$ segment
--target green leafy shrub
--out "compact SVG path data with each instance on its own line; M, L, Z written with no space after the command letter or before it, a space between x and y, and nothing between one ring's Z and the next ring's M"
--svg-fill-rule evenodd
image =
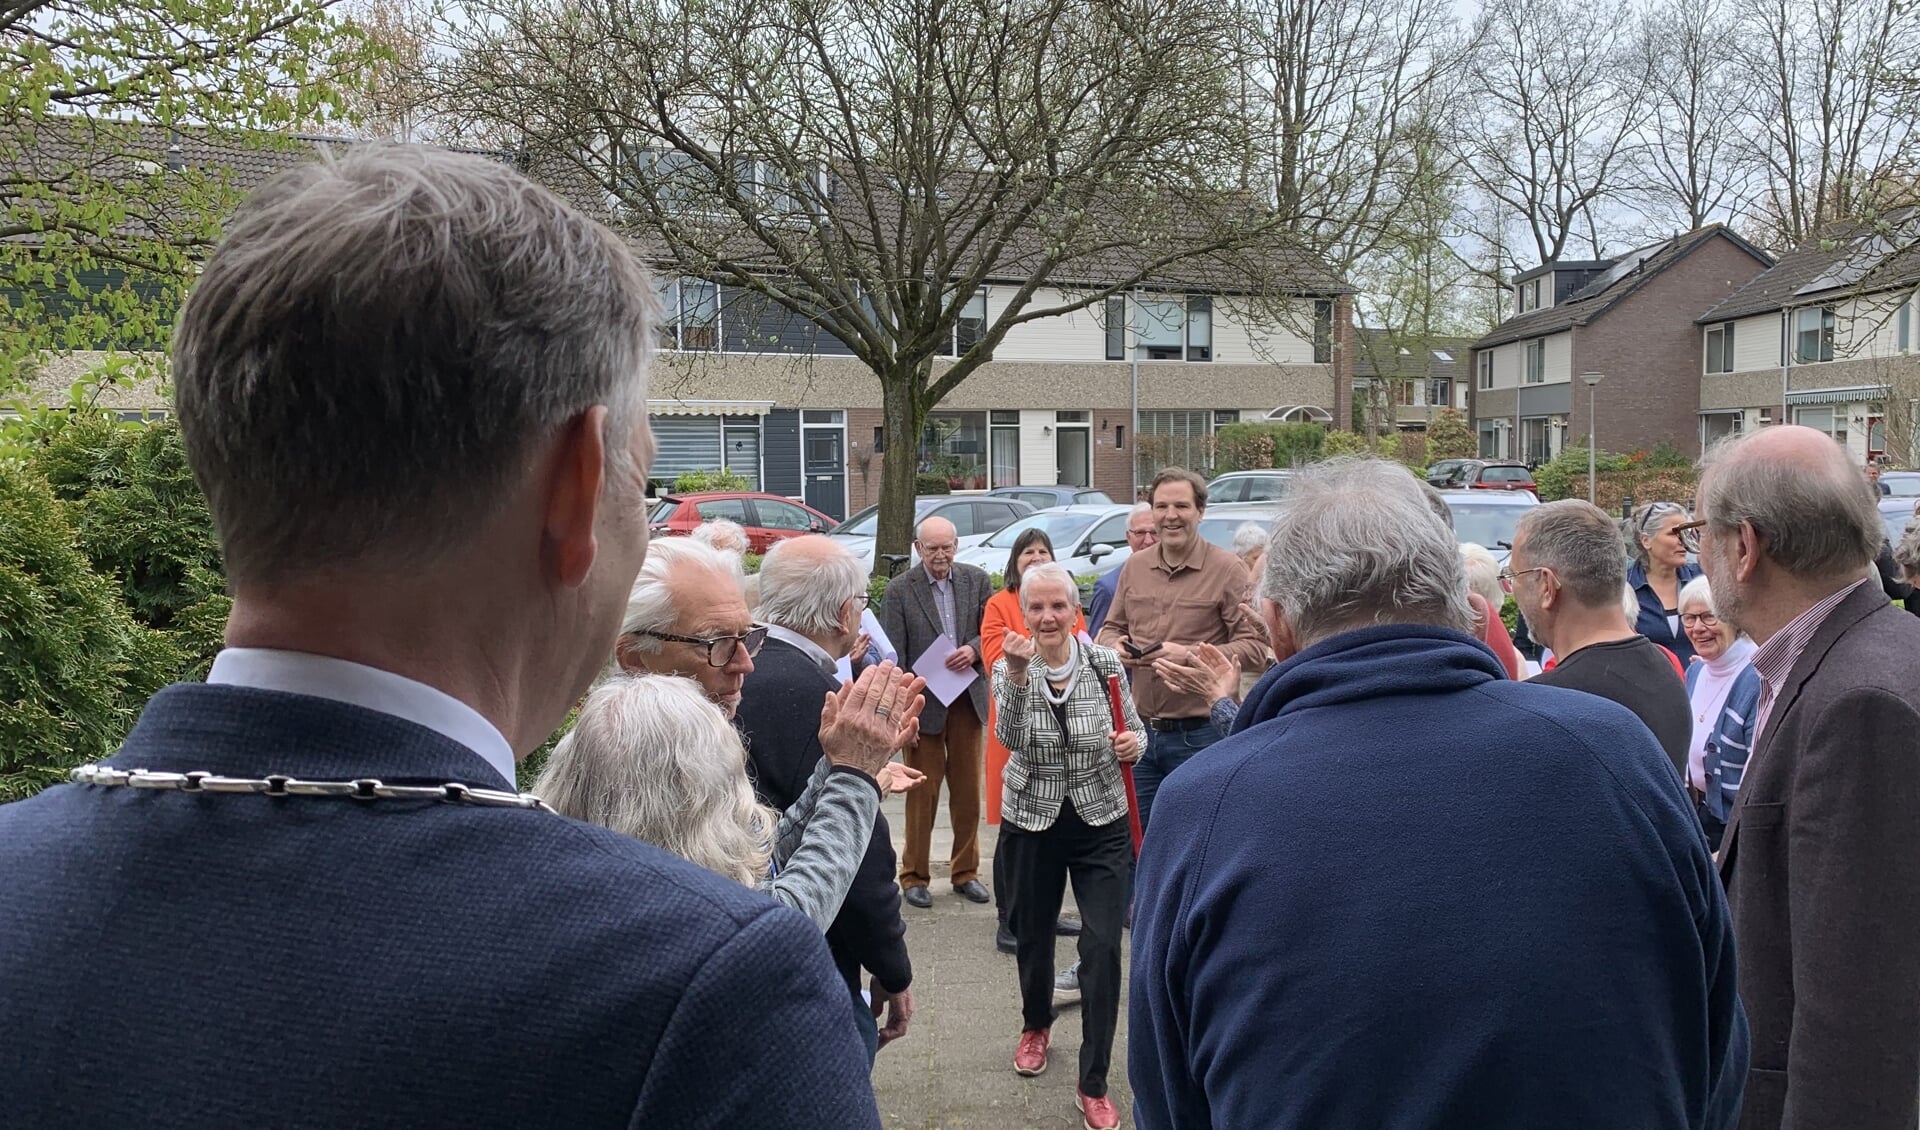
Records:
M919 472L916 476L915 495L943 495L950 494L952 489L947 475L930 472Z
M1322 425L1311 423L1268 423L1242 422L1227 425L1216 432L1214 469L1218 474L1230 471L1292 467L1319 459L1327 431Z
M1375 449L1370 446L1362 435L1347 431L1334 431L1327 434L1323 443L1322 452L1324 458L1333 458L1345 456L1375 454Z
M1477 453L1477 441L1465 417L1456 410L1446 409L1431 418L1426 435L1425 465L1429 466L1444 459L1462 459L1474 457Z
M1537 496L1543 501L1555 501L1571 497L1585 497L1588 465L1588 450L1581 446L1566 447L1551 461L1537 468L1534 473ZM1595 455L1595 468L1602 474L1627 470L1629 465L1627 457L1598 451Z
M96 572L75 543L75 533L60 502L40 476L17 464L0 467L0 626L0 755L0 802L17 799L63 778L68 768L109 754L129 729L145 699L183 665L183 659L167 636L140 625L121 603L114 582Z
M751 490L751 484L744 476L729 470L702 470L685 472L675 478L672 488L673 493L680 494L715 492L742 492Z

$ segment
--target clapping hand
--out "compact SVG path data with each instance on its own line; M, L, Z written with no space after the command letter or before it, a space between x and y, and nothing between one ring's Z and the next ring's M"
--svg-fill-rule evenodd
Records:
M889 761L877 776L876 780L884 795L905 793L925 782L926 778L924 773L898 762Z
M924 706L924 679L903 671L888 660L864 670L858 679L829 694L823 706L818 734L824 753L833 764L857 768L878 780L894 753L918 738L918 719Z
M1239 671L1235 663L1213 644L1203 643L1189 648L1185 664L1171 659L1158 659L1153 663L1154 670L1170 687L1181 692L1203 696L1210 702L1223 698L1233 698L1238 690Z

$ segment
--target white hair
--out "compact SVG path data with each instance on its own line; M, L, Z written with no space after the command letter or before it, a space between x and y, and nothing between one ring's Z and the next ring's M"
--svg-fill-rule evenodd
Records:
M1507 595L1502 588L1499 578L1500 566L1497 560L1488 549L1476 543L1462 543L1459 548L1469 590L1481 596L1497 613L1504 605Z
M759 572L758 614L761 620L807 636L835 633L842 630L841 611L847 599L866 590L866 570L847 548L819 534L777 542L763 560ZM805 551L796 551L795 546L807 546Z
M1080 606L1080 597L1078 584L1073 575L1064 565L1050 561L1034 565L1024 570L1021 577L1023 594L1029 589L1034 581L1051 581L1063 585L1076 609Z
M1151 514L1153 509L1151 504L1146 502L1137 502L1130 509L1128 513L1129 525L1133 517L1143 513Z
M690 532L693 539L720 551L743 557L750 550L750 542L744 528L738 523L726 518L714 518L705 520Z
M1417 481L1402 466L1374 457L1348 457L1324 461L1298 474L1275 522L1259 593L1276 605L1302 648L1345 631L1386 623L1426 624L1470 632L1473 624L1463 566L1454 535L1430 507Z
M1691 602L1698 602L1704 605L1708 613L1718 616L1713 600L1711 586L1707 577L1703 574L1690 581L1680 589L1676 601L1676 610L1683 613ZM1638 601L1636 596L1634 615L1638 613Z
M668 632L686 609L685 602L675 600L675 586L680 583L686 570L703 570L713 577L740 587L742 576L738 559L691 537L656 538L650 542L644 562L631 590L620 630L621 638L633 635L627 646L636 650L651 653L661 650L662 641L634 632Z
M556 746L532 791L562 815L596 824L654 845L709 870L751 887L766 877L779 814L758 803L748 777L745 752L738 732L694 681L673 675L624 675L602 682L586 699L573 730Z
M1257 523L1249 521L1240 525L1234 533L1231 550L1235 555L1243 558L1256 549L1265 550L1269 536L1268 532Z
M1629 626L1634 625L1637 621L1640 610L1640 603L1637 590L1628 582L1623 588L1623 599L1622 604Z

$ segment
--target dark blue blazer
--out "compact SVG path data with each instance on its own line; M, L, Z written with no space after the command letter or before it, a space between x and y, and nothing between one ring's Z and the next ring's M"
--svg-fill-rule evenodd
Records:
M1650 583L1643 567L1636 562L1629 565L1626 581L1634 589L1639 601L1639 610L1634 629L1637 633L1666 648L1680 659L1683 669L1694 660L1695 652L1684 632L1675 633L1669 626L1666 611ZM1699 565L1687 564L1677 569L1677 586L1681 588L1703 573Z
M632 839L543 812L406 801L216 795L63 785L0 810L0 1124L37 1127L879 1127L866 1061L846 994L814 925L768 898ZM429 730L392 716L312 697L226 686L180 685L157 694L111 766L160 770L507 787L479 755Z

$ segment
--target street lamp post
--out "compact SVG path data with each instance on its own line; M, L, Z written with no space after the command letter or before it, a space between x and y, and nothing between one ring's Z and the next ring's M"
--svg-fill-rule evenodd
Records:
M1604 377L1600 372L1588 372L1583 374L1582 378L1589 391L1589 433L1588 437L1589 459L1589 504L1596 504L1597 424L1595 417L1595 389Z

